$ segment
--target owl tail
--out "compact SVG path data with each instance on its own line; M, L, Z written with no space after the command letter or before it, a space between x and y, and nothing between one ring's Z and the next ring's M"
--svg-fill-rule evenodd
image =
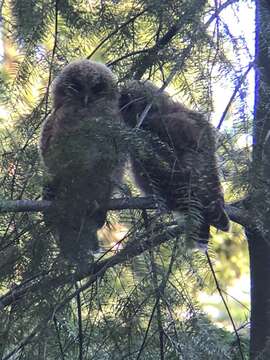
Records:
M75 228L67 226L64 228L62 227L58 229L58 236L59 240L60 250L64 258L66 258L70 262L74 264L88 264L92 262L94 252L95 252L99 249L98 242L97 234L97 230L96 226L92 223L87 222L80 226L80 228Z
M220 230L225 231L229 231L230 227L230 221L228 216L224 208L224 206L223 201L219 200L214 202L207 208L206 213L206 218L209 224L210 224Z
M200 225L199 227L198 234L198 241L197 239L198 248L202 250L207 250L207 246L209 241L210 235L210 225L211 225L222 231L229 231L230 227L229 218L224 208L220 203L216 203L215 207L211 208L211 211L207 211L204 215L204 219Z
M98 252L99 246L97 234L97 230L102 227L105 221L106 217L106 211L102 211L100 210L91 215L87 214L79 219L69 219L69 223L59 222L57 231L58 233L60 248L62 253L65 258L74 263L89 263L93 260L93 255Z
M207 221L203 221L200 225L199 229L198 230L198 236L196 241L197 245L197 248L203 251L207 250L209 240L210 236L210 226Z

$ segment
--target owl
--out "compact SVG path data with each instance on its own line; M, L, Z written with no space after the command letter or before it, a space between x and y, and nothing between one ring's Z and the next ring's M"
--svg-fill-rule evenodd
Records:
M110 69L103 64L88 60L78 60L67 65L54 80L52 86L52 100L53 108L51 113L44 122L41 133L39 148L41 159L45 169L46 177L44 189L44 199L53 200L53 209L45 214L45 221L50 227L57 238L63 255L73 262L83 262L90 258L92 253L98 250L97 230L105 224L108 203L111 196L115 182L119 181L121 174L121 157L123 153L121 137L121 124L118 105L119 95L116 80Z
M176 102L166 93L158 93L158 88L149 81L144 82L135 80L125 83L120 92L120 108L125 123L132 128L137 127L140 117L147 105L152 104L150 109L136 133L140 132L141 136L140 144L134 146L131 152L131 160L135 179L142 190L147 194L155 195L168 209L177 213L184 213L187 221L191 225L187 227L189 235L195 240L202 244L207 244L209 237L210 225L227 232L229 228L229 219L224 208L224 199L219 177L215 152L216 148L214 130L202 114L188 109L180 103Z

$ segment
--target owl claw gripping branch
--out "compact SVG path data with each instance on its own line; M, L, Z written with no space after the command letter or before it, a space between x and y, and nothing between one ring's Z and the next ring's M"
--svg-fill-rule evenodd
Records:
M49 225L57 239L62 253L72 263L87 262L91 257L91 253L98 249L97 231L105 222L108 203L112 193L113 183L120 174L119 167L121 163L120 159L123 149L121 144L120 121L118 103L119 99L116 80L111 71L105 65L87 60L79 60L67 65L55 79L52 86L53 108L52 112L46 119L43 125L40 141L40 153L48 179L44 189L44 199L53 200L54 208L45 215L45 222Z

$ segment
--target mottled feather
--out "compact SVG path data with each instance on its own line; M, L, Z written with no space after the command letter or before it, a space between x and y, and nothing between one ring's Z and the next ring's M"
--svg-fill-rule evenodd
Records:
M59 242L61 250L64 256L74 262L86 261L91 256L91 252L98 250L97 230L102 227L106 219L107 207L114 185L115 179L121 176L119 168L123 151L121 143L121 125L118 104L119 96L115 77L107 67L99 63L87 60L79 60L67 65L54 80L52 88L53 106L52 113L48 116L43 125L40 141L40 153L46 172L46 183L44 189L44 198L54 201L54 209L46 214L45 221L51 227Z
M156 195L164 200L168 210L184 212L187 218L191 218L192 228L190 232L195 240L208 243L210 224L226 232L229 228L229 220L224 208L224 198L219 178L215 153L216 149L214 130L202 114L188 109L181 104L176 102L165 92L158 94L158 88L148 81L129 81L122 87L120 101L121 112L126 124L133 128L137 125L139 118L148 104L152 105L140 128L142 136L142 144L133 148L131 158L133 170L138 184L144 192Z

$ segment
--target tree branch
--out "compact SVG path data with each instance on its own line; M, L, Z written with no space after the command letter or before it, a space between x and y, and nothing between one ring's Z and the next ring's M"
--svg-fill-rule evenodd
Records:
M56 277L51 276L49 271L43 272L17 286L0 298L0 310L17 301L27 293L36 291L40 286L45 287L49 290L51 288L55 288L72 283L87 277L90 277L87 283L89 287L92 284L105 273L108 269L131 259L141 254L146 250L166 242L180 235L184 231L183 227L176 225L165 226L162 224L139 235L129 241L124 248L112 256L103 260L104 255L108 255L108 252L100 257L94 264L90 264L88 270L67 275L63 275ZM41 201L19 200L17 201L2 201L0 212L17 211L47 211L52 204L48 201ZM109 208L112 210L133 209L153 209L157 208L156 202L151 198L140 198L115 199L111 199ZM226 205L226 210L229 215L231 220L236 222L246 227L255 225L247 211L243 210L231 205Z
M43 212L49 209L52 205L51 201L40 200L42 201L26 200L2 200L0 203L0 213L17 212ZM136 197L132 198L125 198L111 199L108 208L110 210L140 209L157 209L158 205L155 200L151 197ZM231 220L245 227L250 227L248 228L257 227L254 221L249 214L249 212L243 208L235 205L239 203L234 203L232 204L226 204L225 208Z
M236 96L239 91L241 87L245 81L250 70L253 68L254 64L252 61L248 66L247 70L244 73L240 78L237 84L229 101L222 115L218 125L217 128L219 131L226 117L228 112L231 107L234 100L235 100Z
M101 40L97 47L93 50L89 56L87 56L87 59L91 59L96 52L111 38L121 30L125 27L131 23L135 22L135 20L149 10L149 8L145 8L145 9L135 15L120 25L113 31L111 33Z
M184 231L183 227L177 225L165 226L158 225L153 230L152 227L149 231L139 235L129 241L124 248L112 256L104 260L102 255L94 264L90 264L88 270L68 275L63 275L53 278L49 272L44 272L29 280L17 286L0 298L0 310L17 301L27 293L36 291L41 286L48 289L55 288L90 277L86 285L90 286L108 270L116 265L121 264L141 254L145 251L168 241L180 235ZM129 199L115 199L111 200L110 209L116 210L123 209L133 209L135 204L137 208L143 209L148 208L156 208L154 201L150 198L133 198ZM246 212L229 205L225 206L231 219L236 222L240 223L240 221L246 226L251 224L251 220ZM45 210L49 208L50 202L41 201L37 202L33 201L27 201L31 206L32 212L35 206L39 210ZM10 202L9 203L16 203L18 207L20 201ZM22 201L25 209L25 201Z
M88 281L87 280L88 287L104 274L108 269L131 259L141 254L146 250L163 243L180 234L183 229L178 226L172 226L165 228L160 226L155 228L155 230L151 229L149 232L141 234L132 241L128 242L124 248L117 253L102 261L103 255L93 264L90 264L87 270L67 275L61 275L57 277L52 277L49 271L43 272L29 280L15 287L0 298L0 310L19 300L21 298L26 294L33 293L42 286L44 288L48 289L52 288L55 289L66 284L70 284L88 277L90 277Z
M142 56L138 57L129 72L135 79L141 79L147 69L151 67L155 63L160 52L162 50L168 45L179 32L184 24L183 23L183 19L180 19L179 21L172 25L164 35L150 48L145 50ZM193 37L197 35L198 31L203 31L204 33L211 24L220 14L226 8L234 3L240 2L237 0L227 0L224 4L220 5L205 23L200 22L196 28L195 26ZM191 49L187 52L184 47L183 53L189 53ZM122 58L114 62L115 63L121 60ZM188 56L186 55L185 61ZM187 47L190 48L189 44Z

